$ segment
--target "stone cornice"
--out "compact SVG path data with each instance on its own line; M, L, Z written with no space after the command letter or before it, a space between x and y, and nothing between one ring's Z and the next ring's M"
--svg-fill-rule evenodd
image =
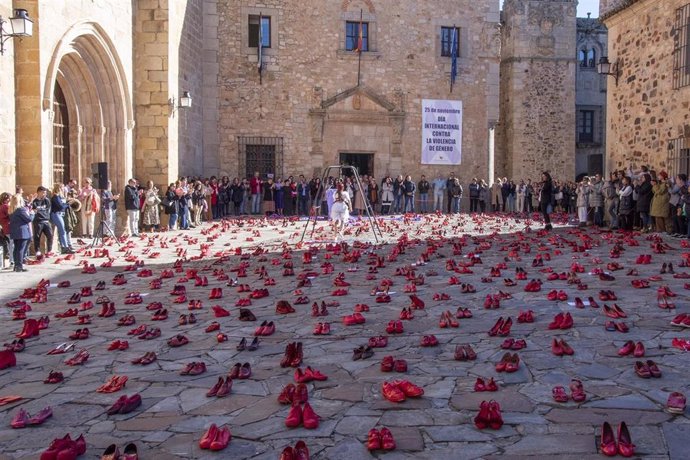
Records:
M634 4L642 0L621 0L615 4L607 11L601 12L600 17L600 21L605 21L619 13Z

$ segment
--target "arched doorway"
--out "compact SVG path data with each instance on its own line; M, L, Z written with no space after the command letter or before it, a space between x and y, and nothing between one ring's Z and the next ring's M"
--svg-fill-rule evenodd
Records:
M50 110L53 123L51 140L53 180L65 182L71 179L81 180L91 176L91 164L107 161L109 177L115 190L123 188L127 179L132 173L132 153L131 130L133 126L133 112L127 76L122 66L115 47L99 25L88 22L76 24L65 34L56 47L48 69L43 106L45 110Z

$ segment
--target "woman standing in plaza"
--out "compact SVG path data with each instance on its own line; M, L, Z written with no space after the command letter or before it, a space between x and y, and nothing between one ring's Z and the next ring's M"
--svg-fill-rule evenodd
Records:
M347 224L352 206L348 192L345 191L342 184L338 184L334 196L334 202L331 209L331 219L333 223L335 234L335 240L337 243L338 237L344 237L344 230Z
M263 190L263 211L264 215L271 215L275 213L275 204L274 195L273 178L267 178L269 179L262 184Z
M28 270L23 268L23 264L29 242L31 238L31 230L30 223L34 220L35 213L25 202L22 196L18 194L12 197L9 204L10 220L9 236L13 241L13 246L14 272L24 272ZM34 197L29 198L31 202Z
M144 202L142 223L145 229L151 232L159 230L160 222L159 204L162 203L158 194L158 190L154 185L153 181L147 181L147 187L144 193Z
M652 187L653 197L650 211L650 215L655 219L656 232L662 233L666 232L667 224L669 216L669 204L670 196L666 173L662 171L659 175L659 180L656 181L652 180Z
M638 181L634 188L637 195L637 199L636 210L639 214L641 223L641 229L643 233L650 232L650 216L649 214L651 205L651 201L653 194L652 190L651 177L648 173L640 174Z
M393 182L391 178L387 176L386 181L382 183L381 190L381 213L385 215L390 214L391 210L391 205L393 201L394 197L394 191Z
M630 183L629 177L623 176L621 180L621 185L617 192L619 197L619 205L618 209L619 223L620 229L629 231L632 230L632 215L634 211L633 198L632 200L633 189Z
M371 213L375 212L376 206L378 205L379 193L379 188L377 183L374 177L370 177L367 189L368 196L369 206L371 206Z
M66 231L64 219L66 209L69 207L63 196L63 186L60 184L55 184L52 189L50 219L51 223L55 226L59 244L60 244L61 254L70 254L75 252L72 247L68 232Z
M88 238L92 237L94 233L95 216L99 213L100 207L100 198L95 188L93 188L91 178L85 178L83 181L83 186L79 194L79 199L82 205L81 207L82 215L82 235Z

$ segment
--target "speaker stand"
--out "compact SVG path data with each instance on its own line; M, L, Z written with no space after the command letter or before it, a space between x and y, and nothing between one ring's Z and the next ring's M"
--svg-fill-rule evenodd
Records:
M100 221L97 229L94 234L94 237L89 247L92 248L97 245L100 239L101 244L103 243L106 236L111 237L115 241L118 246L122 246L115 235L113 230L108 223L105 218L105 209L101 204L100 215ZM101 192L100 192L102 197L102 190Z

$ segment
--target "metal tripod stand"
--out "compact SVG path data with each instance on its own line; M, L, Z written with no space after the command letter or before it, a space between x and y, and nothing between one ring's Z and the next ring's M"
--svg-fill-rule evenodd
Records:
M113 230L108 223L105 218L105 209L101 203L101 208L99 214L100 221L97 229L94 234L94 237L89 247L92 248L97 245L99 240L103 243L104 237L109 235L120 247L120 243L116 237ZM102 195L102 191L98 192L103 196Z
M352 171L357 193L360 193L365 204L365 212L370 224L371 230L377 243L379 242L379 237L383 239L382 232L375 218L373 209L371 205L364 194L364 189L356 167L348 165L339 165L337 166L330 166L325 169L322 175L320 185L315 196L315 201L312 205L310 213L301 237L300 242L303 242L310 224L312 223L310 238L313 238L314 233L320 209L325 193L324 185L332 170L338 170L338 177L342 177L344 171L348 170Z

